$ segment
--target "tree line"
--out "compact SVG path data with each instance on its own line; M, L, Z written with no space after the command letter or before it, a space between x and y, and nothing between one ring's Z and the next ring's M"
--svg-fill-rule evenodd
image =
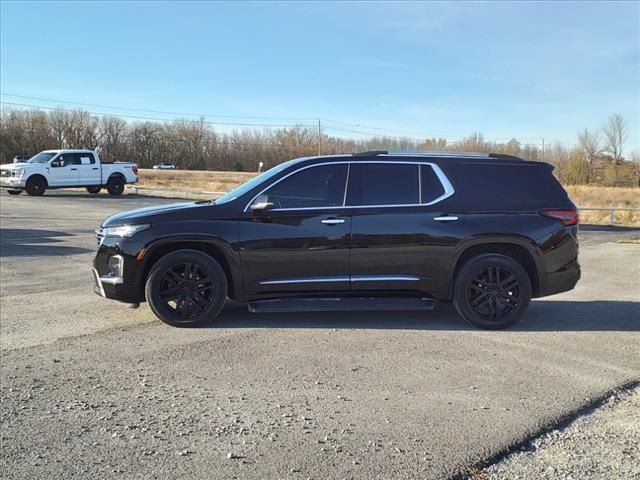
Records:
M364 139L352 139L328 135L324 130L301 125L275 129L242 129L224 133L216 130L202 118L198 120L152 121L128 122L117 116L96 115L86 111L58 109L51 111L15 109L0 111L0 163L9 163L15 155L33 155L41 150L60 148L86 148L99 150L101 157L110 161L124 160L137 162L144 169L162 162L175 163L180 169L243 171L256 171L260 161L268 168L288 159L310 155L348 153L370 150L410 151L425 151L440 150L501 153L516 155L529 160L550 162L556 166L556 174L563 183L574 184L638 185L640 180L640 156L637 151L625 156L627 129L623 116L612 114L601 130L580 130L575 145L570 147L560 143L546 144L524 144L513 138L505 142L488 141L481 133L474 133L453 143L444 138L417 139L381 136Z

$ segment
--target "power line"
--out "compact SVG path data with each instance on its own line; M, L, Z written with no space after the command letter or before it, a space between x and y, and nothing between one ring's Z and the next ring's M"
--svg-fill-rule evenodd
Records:
M294 124L273 124L251 123L202 121L206 124L230 126L265 127L294 127L299 126L310 127L314 125ZM118 118L128 118L142 120L160 121L173 122L180 119L175 119L151 117L123 114L116 114L103 112L87 111L87 113ZM68 112L73 112L74 110L48 106L32 104L27 104L12 102L0 101L0 104L5 105L24 107L38 108L46 110L60 110Z
M385 135L375 132L349 129L325 125L318 130L331 130L362 135L366 135L376 138L411 141L417 143L423 143L426 137L419 138L415 137ZM230 126L259 127L276 127L280 128L295 127L315 128L317 125L309 124L271 124L253 123L203 121L204 124ZM142 120L164 122L174 122L180 120L175 118L163 118L124 114L118 114L85 110L90 114L104 116L114 118L128 118L138 120ZM77 110L65 109L65 108L13 102L8 102L0 100L0 105L4 105L20 107L35 108L52 111L59 110L72 113ZM449 143L454 143L465 139L463 138L455 139L451 139L441 136L436 136L444 139ZM539 143L520 143L520 146L537 146L542 145ZM510 139L515 137L496 137L494 138L487 138L485 140ZM277 146L283 146L280 144L252 144L254 145ZM39 98L37 97L28 97L24 96L21 98ZM112 108L107 106L102 106L106 108Z
M2 96L25 99L82 106L112 109L113 110L120 110L162 114L184 116L212 118L232 118L239 119L262 120L313 120L313 117L286 117L264 116L245 116L227 115L213 114L195 113L177 112L138 108L134 107L127 107L99 104L85 103L41 97L28 96L6 93L0 93Z
M328 123L372 130L407 134L403 137L384 135L389 138L412 138L408 135L418 135L421 141L426 138L448 138L447 135L426 134L422 132L402 130L371 126L356 123L352 123L320 117L289 117L267 116L246 116L180 112L158 110L100 104L86 103L35 96L31 96L2 92L1 96L65 104L87 107L105 108L111 110L119 110L135 112L141 112L193 117L263 120L296 120L314 122L318 120ZM274 126L281 127L290 125L229 122L219 122L209 121L210 124L237 126ZM130 118L151 120L172 121L168 119L127 115L123 114L119 116ZM508 140L513 137L487 137L486 140ZM383 136L377 133L363 132L363 134L374 136ZM527 137L520 140L538 139L540 137ZM354 133L360 133L356 131L343 129L342 131ZM44 108L53 108L34 105L23 105ZM94 112L98 114L115 116L112 114ZM324 127L329 128L340 131L338 127ZM22 105L17 102L13 105ZM4 102L11 105L11 102ZM304 126L314 126L310 124ZM462 138L464 136L455 136Z

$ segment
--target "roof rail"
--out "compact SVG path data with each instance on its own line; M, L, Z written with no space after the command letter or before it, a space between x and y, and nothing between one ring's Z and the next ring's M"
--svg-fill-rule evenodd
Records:
M388 151L384 150L371 150L373 151L368 151L360 152L352 154L354 156L360 157L360 156L364 157L381 155L388 154Z
M489 158L490 154L489 153L475 152L466 152L444 151L422 151L418 152L394 152L390 154L396 156L413 156L446 157L453 157L462 158L466 157L477 158Z
M519 157L512 155L508 154L496 153L491 153L489 157L494 158L506 160L518 160L522 161L523 159Z

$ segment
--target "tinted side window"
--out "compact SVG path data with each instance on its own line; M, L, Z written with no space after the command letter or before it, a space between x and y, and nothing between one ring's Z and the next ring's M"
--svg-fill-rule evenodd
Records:
M445 193L444 187L436 175L433 169L430 165L421 165L421 204L430 203Z
M565 205L568 200L566 192L553 176L546 164L533 165L527 164L518 165L502 164L475 164L467 163L459 166L453 170L453 176L454 188L462 192L468 206L475 211L492 211L533 210L540 208Z
M278 183L266 191L267 201L273 203L273 208L298 208L343 206L348 165L344 164L335 164L308 168L292 175Z
M387 164L366 163L362 164L352 164L352 174L353 182L350 182L349 191L349 205L406 205L419 203L419 177L418 165L412 164Z

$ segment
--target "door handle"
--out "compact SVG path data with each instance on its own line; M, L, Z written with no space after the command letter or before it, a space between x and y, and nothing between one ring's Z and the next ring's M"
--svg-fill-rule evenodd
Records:
M434 221L445 222L457 221L458 219L458 217L457 216L448 215L444 216L435 217L434 220Z
M99 170L99 168L97 167L93 167L92 170Z
M78 169L76 168L70 168L70 171L75 171Z
M321 223L329 225L341 224L345 223L345 220L340 218L330 218L322 220L321 219Z

